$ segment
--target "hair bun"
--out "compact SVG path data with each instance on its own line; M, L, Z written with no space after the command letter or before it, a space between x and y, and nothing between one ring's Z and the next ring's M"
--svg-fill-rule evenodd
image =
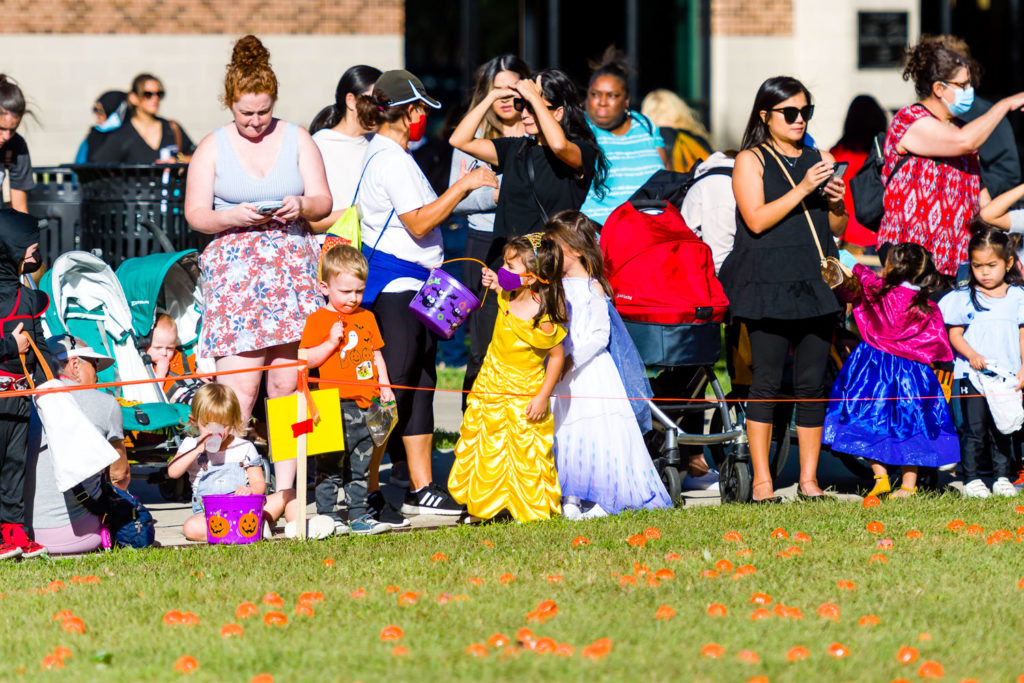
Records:
M268 67L270 62L270 53L256 35L249 34L239 39L234 46L229 68L240 68L251 69L261 67Z

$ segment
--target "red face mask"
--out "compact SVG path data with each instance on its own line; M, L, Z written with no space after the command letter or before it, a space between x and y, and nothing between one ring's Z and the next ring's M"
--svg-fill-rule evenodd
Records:
M421 114L419 119L415 121L410 121L409 126L409 137L410 141L415 142L420 140L424 137L426 129L426 120L427 118L425 114Z

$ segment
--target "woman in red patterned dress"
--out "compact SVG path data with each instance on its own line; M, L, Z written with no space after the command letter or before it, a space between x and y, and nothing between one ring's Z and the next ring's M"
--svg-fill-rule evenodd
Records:
M988 112L966 125L957 117L969 111L974 97L972 74L977 72L971 59L930 42L923 42L910 50L902 78L913 81L919 101L900 110L892 120L886 137L882 180L887 183L884 195L884 214L878 234L879 253L883 260L888 246L907 242L919 244L931 252L938 270L951 278L967 256L970 222L990 197L982 188L977 150L1009 111L1024 107L1024 92L999 100Z

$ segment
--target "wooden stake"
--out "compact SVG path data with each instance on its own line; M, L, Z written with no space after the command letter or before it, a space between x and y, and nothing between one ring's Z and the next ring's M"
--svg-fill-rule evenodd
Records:
M296 525L296 538L305 540L307 535L306 513L307 501L307 458L306 454L307 436L304 432L297 437L296 452L296 502L297 506ZM308 374L308 368L304 366L297 370L298 375L297 386L297 409L296 422L303 422L308 419L305 390ZM306 349L298 349L298 360L305 362L307 358Z

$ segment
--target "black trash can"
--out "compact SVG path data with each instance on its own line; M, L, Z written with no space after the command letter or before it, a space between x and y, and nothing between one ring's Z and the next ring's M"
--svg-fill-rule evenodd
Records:
M82 193L78 181L72 169L68 167L38 167L33 169L33 176L36 184L35 188L27 192L28 212L33 215L47 220L46 228L41 231L40 242L40 251L44 264L51 265L60 254L80 248L80 230Z
M126 165L84 164L72 166L77 175L82 192L81 249L95 252L115 269L124 260L163 251L169 246L176 250L191 248L203 249L209 238L192 230L185 221L184 205L187 164ZM165 235L170 244L163 243L146 223Z

